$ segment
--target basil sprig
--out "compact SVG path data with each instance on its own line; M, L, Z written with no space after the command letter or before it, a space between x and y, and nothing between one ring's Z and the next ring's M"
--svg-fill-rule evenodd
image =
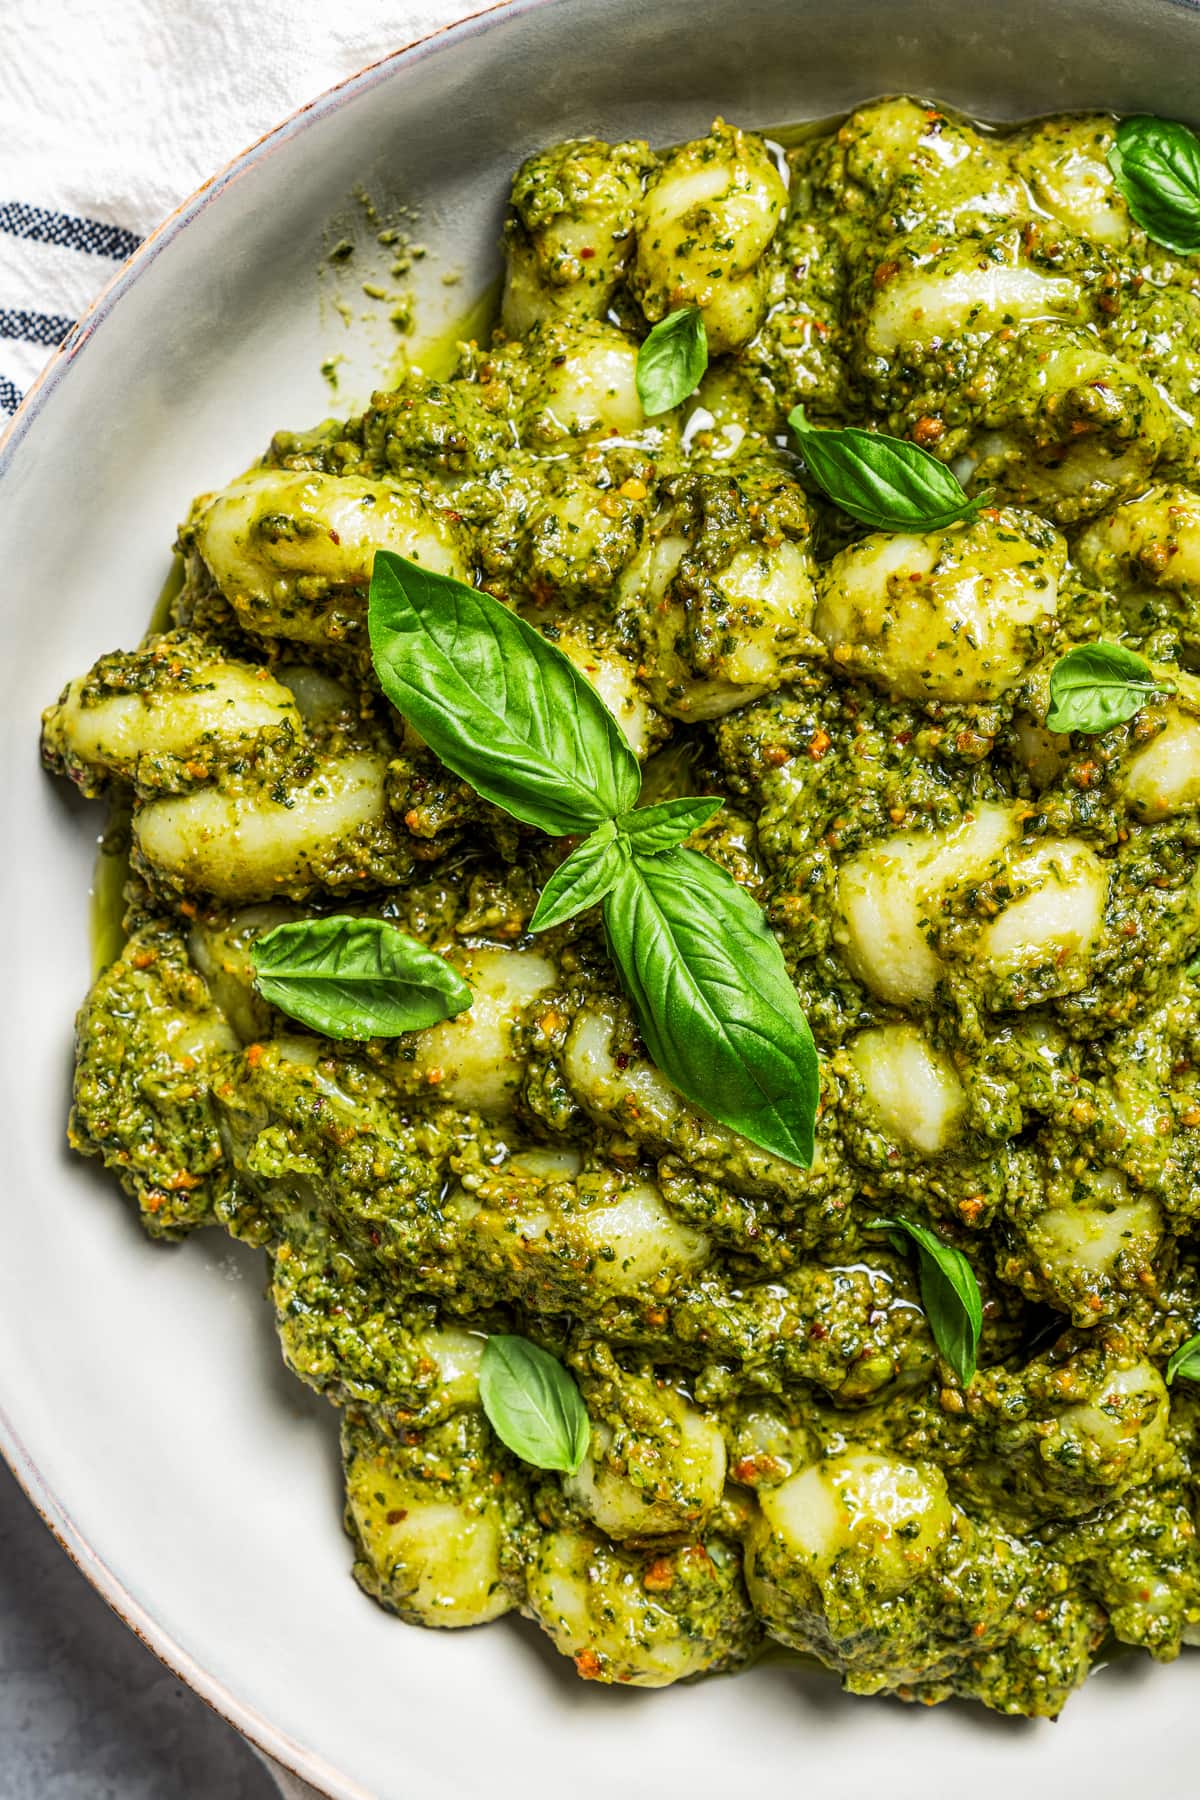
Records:
M912 442L855 427L820 429L810 426L801 407L794 408L788 421L809 472L831 500L851 517L877 530L933 530L974 518L987 496L968 497L952 472L934 456Z
M960 1251L946 1244L931 1229L901 1218L872 1220L869 1228L887 1231L894 1250L904 1253L906 1236L917 1249L918 1279L924 1309L938 1350L963 1385L968 1386L976 1373L978 1348L982 1330L982 1296L970 1263Z
M1107 158L1116 182L1134 220L1154 241L1180 254L1191 255L1200 251L1200 140L1189 128L1177 122L1141 115L1122 120Z
M707 334L700 308L690 306L672 312L654 326L639 348L636 373L636 384L643 411L648 416L655 416L671 410L695 390L708 366Z
M545 887L530 922L531 931L540 933L564 922L605 899L613 891L632 854L645 858L673 848L711 819L723 804L718 798L680 798L637 809L605 823L561 864Z
M519 1335L495 1334L488 1337L480 1363L480 1398L484 1412L499 1439L520 1459L540 1469L576 1473L588 1452L591 1430L588 1415L576 1383L559 1360Z
M368 614L376 671L384 692L450 768L516 817L560 837L589 834L549 881L530 924L542 932L601 902L610 951L630 995L643 1036L659 1068L690 1102L769 1152L806 1167L811 1161L819 1082L817 1053L780 950L751 897L712 862L677 847L719 808L713 797L673 799L635 810L641 774L602 698L557 649L488 596L380 550L375 558Z
M651 1057L679 1089L714 1118L793 1164L810 1166L814 1152L814 1128L819 1091L817 1051L778 945L752 898L717 865L695 851L677 848L648 856L633 853L604 902L604 921L611 955L620 972Z
M618 821L622 833L632 848L645 855L655 854L673 848L712 819L721 807L722 801L715 797L689 797L668 800L639 808Z
M372 657L383 690L444 764L485 798L524 822L554 835L570 835L633 807L640 787L640 769L614 718L585 677L539 633L486 594L382 550L374 558L368 618Z
M1174 693L1174 687L1157 679L1147 660L1117 643L1102 641L1077 646L1065 653L1055 664L1050 677L1050 705L1046 721L1050 731L1098 734L1133 717L1155 692Z
M1188 1380L1200 1381L1200 1336L1194 1336L1175 1351L1168 1362L1165 1375L1166 1385L1171 1386L1179 1375Z
M331 1038L362 1040L424 1029L471 1008L473 993L461 976L436 953L383 920L346 916L328 917L282 924L256 941L250 953L258 992L287 1015Z
M603 900L615 884L628 853L627 843L619 833L616 822L606 822L561 864L544 888L530 922L531 932L542 932L564 923L581 912Z

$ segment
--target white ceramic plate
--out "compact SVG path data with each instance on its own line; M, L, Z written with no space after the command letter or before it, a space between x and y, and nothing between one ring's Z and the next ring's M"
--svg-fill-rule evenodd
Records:
M613 0L525 0L380 63L296 116L202 191L144 248L70 339L0 446L0 588L4 636L2 837L4 1155L0 1226L0 1444L48 1522L104 1594L183 1677L263 1747L331 1795L386 1800L598 1800L616 1786L630 1800L802 1791L828 1800L1087 1795L1112 1800L1147 1784L1166 1800L1194 1791L1200 1748L1194 1659L1161 1670L1134 1658L1096 1678L1056 1726L999 1721L978 1710L845 1701L832 1680L779 1667L656 1695L579 1684L523 1626L441 1635L404 1628L357 1594L343 1537L333 1415L283 1372L260 1287L260 1263L212 1234L172 1251L145 1242L113 1186L64 1150L72 1014L88 984L88 891L99 819L37 768L37 710L100 651L136 641L166 570L174 527L192 494L239 471L279 425L309 425L331 406L318 366L328 352L352 345L348 399L366 389L371 334L342 340L315 273L355 182L422 206L422 234L432 245L425 318L447 301L440 276L452 263L471 293L490 278L507 175L533 145L584 131L674 141L704 129L718 110L751 125L830 114L883 90L925 92L994 118L1091 105L1195 117L1200 17L1170 0L669 0L636 7Z

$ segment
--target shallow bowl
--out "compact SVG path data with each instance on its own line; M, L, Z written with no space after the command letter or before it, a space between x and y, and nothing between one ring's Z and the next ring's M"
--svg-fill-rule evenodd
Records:
M3 789L0 793L6 1030L0 1038L7 1146L0 1204L0 1445L53 1530L108 1599L177 1672L254 1740L326 1793L350 1800L600 1800L616 1786L628 1800L797 1790L837 1800L1060 1795L1125 1796L1147 1780L1165 1797L1192 1792L1200 1748L1194 1661L1159 1669L1132 1657L1098 1674L1057 1725L1001 1721L964 1706L927 1712L843 1698L832 1679L782 1666L656 1695L579 1684L519 1625L440 1635L404 1628L358 1595L342 1535L333 1415L283 1372L264 1304L260 1261L211 1235L168 1251L145 1242L111 1185L64 1150L72 1015L89 981L88 892L99 820L38 771L37 710L101 651L137 640L167 568L174 528L191 495L245 467L276 427L308 425L332 409L321 362L340 354L341 405L364 396L388 337L380 321L344 320L328 248L361 218L349 196L360 183L381 206L415 206L428 247L417 307L426 329L493 278L506 179L529 149L563 135L646 136L661 144L703 131L717 113L756 126L832 115L883 91L915 91L995 120L1088 106L1196 118L1200 17L1169 0L723 0L518 0L399 53L316 101L215 178L141 250L68 340L0 445Z

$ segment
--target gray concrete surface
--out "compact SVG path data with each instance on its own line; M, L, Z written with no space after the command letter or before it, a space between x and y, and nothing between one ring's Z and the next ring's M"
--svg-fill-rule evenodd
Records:
M194 1695L178 1683L111 1612L56 1544L4 1466L0 1463L0 1800L280 1800L274 1782L245 1743Z

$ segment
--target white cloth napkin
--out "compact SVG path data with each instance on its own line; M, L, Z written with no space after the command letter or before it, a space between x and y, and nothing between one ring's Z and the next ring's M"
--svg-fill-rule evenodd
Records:
M0 0L0 428L70 325L137 243L201 182L300 104L379 57L478 8L478 0L236 0Z
M479 8L477 0L237 0L0 0L0 428L70 325L141 240L201 182L299 105L383 55ZM312 1788L270 1765L286 1800L316 1800Z

